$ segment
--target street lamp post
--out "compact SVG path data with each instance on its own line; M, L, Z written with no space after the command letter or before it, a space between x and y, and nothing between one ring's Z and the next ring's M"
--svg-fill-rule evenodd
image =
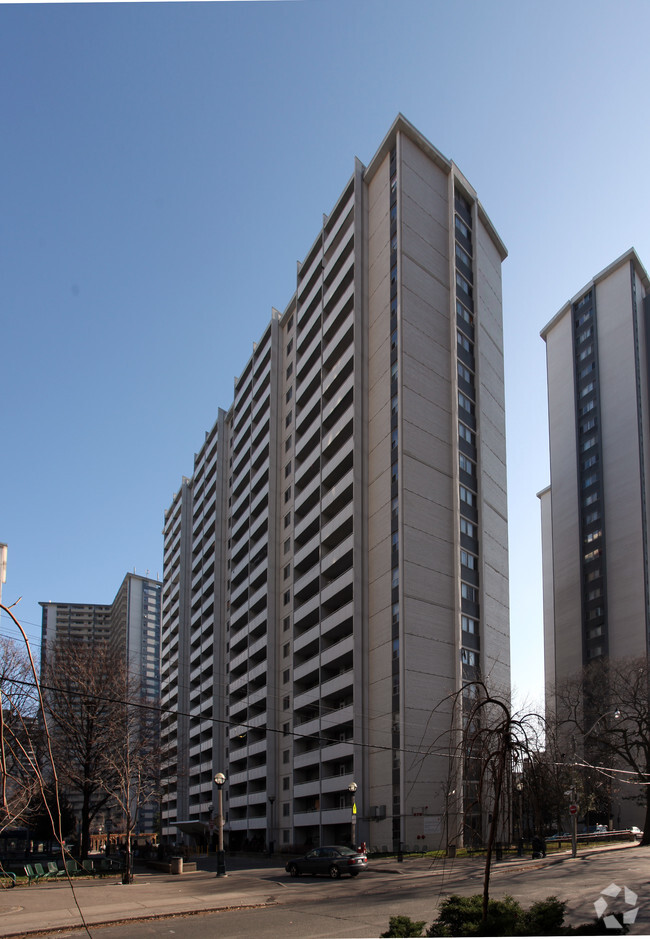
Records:
M217 877L222 876L227 876L225 862L225 854L223 846L223 830L224 826L223 809L223 799L222 788L226 780L226 776L220 772L215 775L214 780L218 790L218 839L217 862Z
M357 790L357 784L353 781L348 786L348 790L352 796L351 834L351 839L352 845L356 850L356 818L357 812L355 798L355 794Z
M268 796L268 800L270 805L269 834L268 841L268 848L269 856L273 855L274 847L274 842L273 838L274 832L274 808L275 796Z

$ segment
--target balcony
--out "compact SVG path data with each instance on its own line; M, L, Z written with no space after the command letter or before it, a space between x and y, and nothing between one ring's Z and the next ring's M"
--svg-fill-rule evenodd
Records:
M304 783L298 784L294 784L293 793L294 798L309 797L318 796L320 793L320 781L317 779Z
M339 658L352 654L354 649L354 637L352 633L328 648L321 651L321 665L324 666L330 665L335 662Z
M344 206L342 206L338 217L330 230L326 234L323 247L323 251L326 257L331 246L334 242L338 234L344 226L349 225L353 231L354 217L353 218L354 201L354 186L352 186L349 198Z

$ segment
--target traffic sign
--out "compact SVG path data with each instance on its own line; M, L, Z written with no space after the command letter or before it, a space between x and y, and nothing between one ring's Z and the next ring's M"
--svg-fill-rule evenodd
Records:
M578 814L579 808L578 804L573 803L569 805L569 811L570 815L574 816Z

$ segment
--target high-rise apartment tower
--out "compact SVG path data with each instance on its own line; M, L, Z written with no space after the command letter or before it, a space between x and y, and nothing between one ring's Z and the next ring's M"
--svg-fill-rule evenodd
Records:
M507 253L470 184L412 125L399 115L367 167L359 163L298 268L296 291L283 313L276 311L235 383L234 402L215 422L166 515L162 653L163 745L169 757L163 772L163 833L172 841L182 832L198 836L213 828L217 801L214 773L225 773L226 834L231 847L270 843L283 846L349 841L352 836L369 844L438 845L462 824L476 833L482 823L451 727L459 712L462 682L482 674L494 687L509 688L509 632L501 265Z
M602 657L622 658L647 654L650 623L648 554L650 446L649 354L650 281L633 248L601 272L558 312L541 333L546 343L550 445L550 486L541 492L544 590L545 666L548 686L579 673L583 666Z

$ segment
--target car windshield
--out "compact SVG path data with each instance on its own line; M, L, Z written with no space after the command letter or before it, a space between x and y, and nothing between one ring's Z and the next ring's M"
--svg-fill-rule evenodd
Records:
M358 852L347 847L341 846L337 846L336 849L341 855L346 856L356 855Z

